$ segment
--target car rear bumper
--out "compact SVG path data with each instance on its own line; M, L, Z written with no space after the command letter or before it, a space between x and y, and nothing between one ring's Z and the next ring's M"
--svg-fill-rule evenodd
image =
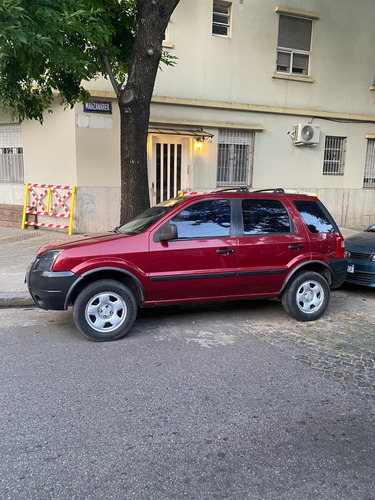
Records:
M347 259L336 259L329 262L329 266L331 270L332 274L332 281L331 288L334 289L340 287L344 282L347 275L347 269L348 263Z

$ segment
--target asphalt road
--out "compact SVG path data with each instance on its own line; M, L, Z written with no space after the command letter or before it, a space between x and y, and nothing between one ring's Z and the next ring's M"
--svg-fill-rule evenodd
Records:
M350 389L298 357L304 345L308 351L315 342L334 353L335 349L320 339L319 332L342 331L352 318L368 322L370 335L373 316L364 314L363 307L373 305L374 295L368 291L365 299L349 289L335 295L323 323L302 324L288 318L277 302L250 302L179 307L142 311L131 333L120 342L94 343L84 338L73 325L71 312L47 312L34 309L0 309L0 457L0 499L7 499L277 499L375 499L375 451L374 400L355 389Z

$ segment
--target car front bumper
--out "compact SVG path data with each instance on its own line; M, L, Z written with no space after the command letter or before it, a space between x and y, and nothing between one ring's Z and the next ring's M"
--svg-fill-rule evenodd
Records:
M39 271L34 269L34 264L32 264L26 272L25 280L28 287L29 292L35 303L38 307L43 309L62 310L67 309L68 304L66 300L72 287L81 277L69 271L56 272L50 271Z
M375 287L375 262L359 260L349 259L348 264L350 265L354 265L354 272L348 272L347 276L345 281L351 283L357 284L370 287Z

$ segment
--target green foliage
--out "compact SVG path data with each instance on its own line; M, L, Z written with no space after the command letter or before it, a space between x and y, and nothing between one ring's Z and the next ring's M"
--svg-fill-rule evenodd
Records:
M21 121L27 118L43 121L43 112L51 108L54 92L58 94L65 105L73 106L76 102L88 100L90 95L81 85L82 81L96 78L107 73L102 54L107 56L114 76L120 86L125 82L128 58L132 49L136 26L137 0L1 0L0 7L0 100L2 108L15 119Z

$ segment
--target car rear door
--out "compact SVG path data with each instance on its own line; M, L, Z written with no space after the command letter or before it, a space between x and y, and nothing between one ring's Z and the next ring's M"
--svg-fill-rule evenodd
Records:
M223 198L218 198L199 201L193 201L179 211L167 224L176 224L178 237L170 241L159 241L160 228L150 234L150 285L153 301L167 301L192 300L201 298L205 299L230 296L234 294L236 289L237 240L232 228L232 217L231 200Z
M238 292L242 294L269 295L278 294L289 272L300 263L310 259L311 252L309 238L305 227L300 219L293 223L288 210L293 209L288 200L257 198L246 198L239 200L240 224L240 233L238 241Z

